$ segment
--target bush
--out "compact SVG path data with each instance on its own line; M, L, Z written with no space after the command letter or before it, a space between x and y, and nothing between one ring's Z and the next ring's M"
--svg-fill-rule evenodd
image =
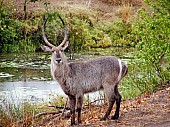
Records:
M71 46L73 47L74 51L87 50L89 50L91 48L100 48L98 47L105 48L110 47L112 44L110 39L108 35L99 27L94 27L93 23L94 24L98 24L97 23L96 21L92 21L88 16L77 17L79 16L74 16L70 18L69 18L68 22L70 29L70 38Z
M14 52L30 52L35 51L36 47L37 44L38 46L40 41L41 42L40 38L39 40L41 34L40 34L38 25L37 25L40 19L34 18L35 19L30 19L30 21L26 20L20 20L14 17L16 11L13 7L13 6L2 1L0 4L0 31L1 29L0 36L0 42L1 40L0 48L0 52L9 52L7 53Z
M130 39L133 39L129 36L131 36L132 27L132 23L128 22L126 23L121 20L118 20L110 24L106 25L105 29L104 30L107 35L108 33L109 38L110 37L113 44L113 46L134 46L134 45L131 41Z
M139 11L139 14L132 30L132 36L136 38L137 38L138 42L133 42L137 44L136 47L137 51L136 56L137 59L134 65L134 67L135 71L139 73L137 75L134 71L133 77L135 82L137 82L139 88L143 90L144 91L148 91L152 92L156 86L160 85L161 86L165 85L166 83L167 85L170 80L170 63L169 65L170 59L170 42L169 44L170 37L169 32L170 34L170 14L168 9L170 4L164 4L168 1L164 0L160 0L157 2L153 3L150 1L148 1L150 5L154 7L154 12L150 14L151 13L147 13L147 11L143 9ZM159 8L158 10L155 8Z

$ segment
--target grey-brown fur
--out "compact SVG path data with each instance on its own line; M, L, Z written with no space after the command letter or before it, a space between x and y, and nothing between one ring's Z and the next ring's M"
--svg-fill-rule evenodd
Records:
M108 110L107 110L105 115L104 116L101 120L106 120L110 114L111 111L114 103L116 100L116 109L115 114L110 118L113 119L118 119L119 115L119 111L121 99L121 96L118 91L118 85L121 80L126 74L128 70L128 68L126 64L116 57L112 56L105 56L92 59L87 61L79 62L74 62L68 63L66 57L64 53L64 49L68 46L68 42L66 38L64 39L65 41L57 47L54 46L48 42L45 35L43 30L43 36L45 41L50 48L46 46L42 46L43 50L52 52L51 65L51 73L54 79L58 82L65 93L69 98L71 114L71 125L75 125L75 108L77 105L78 119L78 123L81 123L81 110L83 102L83 97L85 93L87 93L97 91L103 89L104 92L108 100L109 104ZM43 25L43 29L44 28L45 25Z

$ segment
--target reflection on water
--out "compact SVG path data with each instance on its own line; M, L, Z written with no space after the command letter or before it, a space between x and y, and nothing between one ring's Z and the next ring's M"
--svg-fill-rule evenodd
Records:
M23 82L19 81L21 82L8 82L0 83L0 103L5 100L6 101L8 101L8 103L15 103L15 104L27 102L35 103L36 102L48 102L50 98L50 94L51 96L60 95L65 95L58 84L54 81L38 82L33 81L31 82Z
M8 98L11 102L19 102L19 100L25 101L36 102L47 101L51 93L62 95L63 93L58 84L57 86L54 82L50 81L52 80L50 72L50 60L51 54L49 54L41 52L42 53L20 54L0 54L0 101L3 101L4 98ZM110 48L106 49L96 49L92 51L80 53L78 54L73 53L71 54L66 54L68 58L69 61L77 61L86 60L99 56L111 55L121 57L119 58L123 59L128 62L129 59L131 59L130 54L133 50L134 49L126 48L125 49L119 48Z
M51 80L50 71L49 73L50 63L50 55L42 53L34 53L30 54L0 54L0 82L21 81L40 81L44 81Z

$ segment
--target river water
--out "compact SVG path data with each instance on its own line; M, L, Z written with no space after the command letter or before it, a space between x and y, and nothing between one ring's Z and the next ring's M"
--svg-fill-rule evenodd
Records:
M6 101L9 103L18 103L29 102L33 103L42 102L47 102L49 101L56 96L61 95L65 96L65 95L58 84L51 78L50 69L50 60L51 54L44 53L42 52L38 52L40 53L18 54L12 54L14 53L6 54L0 54L0 103ZM70 53L72 54L67 53L68 61L79 61L86 60L99 56L112 55L120 57L124 61L128 62L130 58L131 59L130 55L133 50L134 49L126 48L110 48L106 49L97 49L92 51L79 53L80 54Z

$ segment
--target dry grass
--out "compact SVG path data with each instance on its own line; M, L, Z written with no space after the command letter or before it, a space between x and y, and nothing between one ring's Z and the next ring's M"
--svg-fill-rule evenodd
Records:
M143 6L144 2L143 0L98 0L104 3L105 3L112 5L119 6L121 5L130 3L131 5L141 7L139 6Z
M63 12L63 14L69 14L67 13L78 14L84 14L89 15L94 17L98 16L101 19L108 20L112 20L116 19L116 13L120 13L121 17L125 20L131 15L132 8L136 9L135 10L140 7L144 7L147 5L142 1L144 0L71 0L73 1L67 0L48 0L49 4L47 7L44 5L44 1L38 1L34 3L27 3L27 11L34 11L32 14L34 14L35 11L43 12L39 10L43 10L45 11L46 9L51 10L59 10ZM23 0L11 0L13 1L9 1L14 4L15 8L19 11L23 11ZM10 0L6 0L8 1Z
M135 15L134 8L134 7L128 3L129 4L124 4L121 6L119 8L116 13L116 15L120 18L125 22L127 22L132 16L133 18L134 13Z

